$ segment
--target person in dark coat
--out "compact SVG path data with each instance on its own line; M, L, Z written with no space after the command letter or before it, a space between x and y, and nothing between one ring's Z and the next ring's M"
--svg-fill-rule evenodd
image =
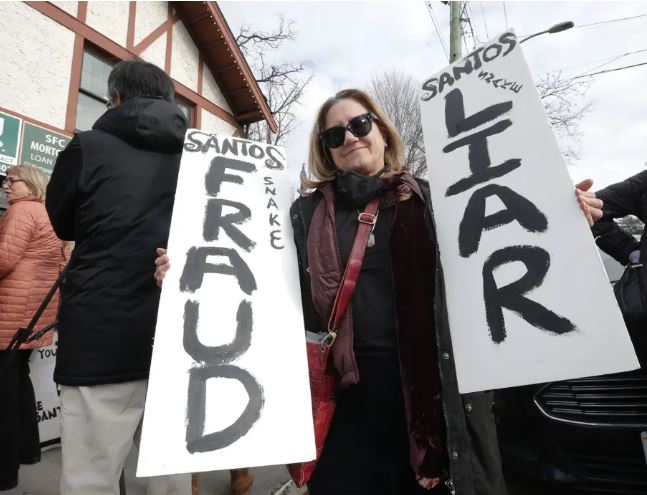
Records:
M622 230L613 219L633 215L643 222L647 222L647 171L642 171L620 182L608 186L596 192L597 197L603 200L604 204L602 218L595 223L592 228L598 247L611 256L622 265L644 263L647 259L647 242L646 231L644 231L639 241L632 235ZM647 365L647 333L644 327L645 322L626 320L629 333L642 366ZM641 269L643 287L647 287L647 270Z
M416 495L420 494L499 495L506 494L494 422L492 391L459 394L444 295L444 284L427 181L413 178L406 170L400 137L387 115L365 92L349 88L328 99L319 110L311 136L309 163L311 179L304 180L303 188L315 191L296 200L290 211L298 257L305 330L324 336L337 289L357 232L359 214L373 197L380 197L379 208L349 309L337 333L331 353L339 379L334 417L320 457L308 485L309 495ZM576 187L576 196L589 225L601 215L601 204L590 191L591 181L585 181ZM161 284L171 263L163 249L156 261L155 279Z
M338 332L331 352L339 379L335 414L318 463L308 483L309 495L412 495L417 494L502 495L507 493L502 473L492 406L492 391L459 394L445 301L443 272L436 240L428 182L413 178L405 169L401 140L393 124L377 103L361 90L347 89L328 99L318 112L311 136L309 162L311 179L304 181L304 188L315 191L297 200L290 209L300 267L301 289L306 330L324 335L335 295L334 286L348 260L358 224L358 214L374 196L380 198L376 225L369 241L348 314ZM599 200L587 190L593 184L586 180L575 193L589 224L601 214Z
M119 494L119 478L126 457L139 430L144 406L160 292L152 277L151 263L155 256L155 247L166 246L187 120L174 101L173 82L162 70L150 63L131 60L117 63L108 78L109 110L99 118L90 131L78 133L58 157L47 191L46 207L54 230L60 238L76 242L62 291L57 358L54 379L61 387L62 460L61 493L65 495ZM151 479L148 493L190 493L189 475Z

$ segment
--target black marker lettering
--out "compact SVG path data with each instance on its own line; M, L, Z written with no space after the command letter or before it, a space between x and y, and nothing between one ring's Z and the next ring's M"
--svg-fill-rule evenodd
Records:
M187 141L184 145L184 150L191 152L196 152L202 150L203 143L197 138L200 136L205 136L202 132L194 131L187 134Z
M252 215L251 210L245 205L241 203L224 199L216 198L208 199L203 227L203 238L207 241L219 240L220 229L222 228L229 237L241 248L249 252L256 244L239 230L235 225L240 225L248 221ZM235 213L232 213L222 216L222 206L228 206L239 210Z
M197 362L206 363L216 361L220 364L224 364L236 359L250 348L253 325L253 316L251 302L244 300L240 302L236 317L237 326L233 341L228 344L217 346L206 346L200 342L197 332L199 317L199 302L187 300L184 311L184 322L183 345L186 352Z
M492 229L509 223L515 220L526 230L530 232L544 232L547 228L548 223L546 218L532 202L505 186L490 184L474 191L468 202L459 229L459 251L462 257L469 257L477 251L483 231ZM489 216L485 216L486 202L490 196L497 196L507 208Z
M550 256L544 249L534 246L511 246L499 250L493 253L484 264L483 271L484 296L487 322L493 342L500 343L506 339L506 327L502 309L505 308L515 312L533 326L554 334L564 334L577 329L568 319L558 315L538 303L527 298L525 294L542 284L550 265ZM497 287L493 274L495 269L505 264L517 261L522 262L528 271L518 280L502 287Z
M506 50L504 51L503 56L505 56L511 52L515 47L517 43L516 36L512 33L509 32L502 34L498 41L503 44L508 46Z
M445 98L445 122L449 137L454 137L461 133L469 131L481 125L496 119L508 112L512 109L512 101L505 102L496 104L486 108L468 117L465 116L464 103L462 94L460 90L454 89L447 94Z
M502 50L502 46L496 43L494 43L486 48L483 52L483 59L485 62L489 62L495 59L501 54ZM494 49L495 53L493 55L491 54L493 49Z
M278 243L282 241L281 232L280 230L274 230L270 232L270 240L271 246L275 249L282 249L285 247L281 244Z
M221 145L221 152L223 155L230 154L230 153L236 156L238 155L238 142L235 140L224 139Z
M270 226L281 226L280 222L278 222L278 214L273 213L269 213L269 222Z
M469 75L473 70L472 64L470 60L465 60L465 65L461 67L457 66L453 67L453 76L455 80L460 80L462 74L464 74Z
M189 292L193 293L201 287L205 273L215 273L235 276L241 289L244 292L249 295L257 288L255 279L253 274L240 255L233 249L218 247L191 247L187 253L187 259L180 280L180 290L184 292ZM225 256L229 258L230 264L220 264L206 263L207 256Z
M205 178L205 184L208 195L217 196L220 191L221 184L224 182L229 182L237 184L243 184L243 177L236 175L224 173L226 169L235 170L248 173L255 172L256 168L252 163L223 157L215 157L212 161Z
M285 167L285 158L278 149L271 146L268 146L266 149L267 154L270 159L265 161L265 166L270 169L275 170L283 170Z
M190 372L188 392L187 413L186 447L189 452L207 452L227 447L243 437L260 417L264 402L263 390L259 383L250 373L243 369L232 365L211 365L203 368L192 368ZM221 431L207 434L204 433L206 406L206 381L211 378L222 378L235 379L243 385L248 395L248 403L240 417L231 425Z

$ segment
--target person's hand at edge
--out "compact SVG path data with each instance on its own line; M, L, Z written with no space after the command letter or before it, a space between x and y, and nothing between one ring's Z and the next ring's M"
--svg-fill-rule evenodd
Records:
M166 274L171 265L169 259L167 255L167 250L163 248L157 248L156 252L158 256L155 260L156 269L155 270L154 277L157 283L158 287L161 287Z
M575 192L578 203L587 221L589 226L591 226L602 217L602 213L603 201L597 198L594 192L589 191L593 184L592 179L586 179L575 185Z

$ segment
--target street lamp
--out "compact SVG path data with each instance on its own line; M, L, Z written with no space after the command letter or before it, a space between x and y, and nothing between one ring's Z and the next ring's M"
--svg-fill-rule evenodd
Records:
M522 43L534 37L547 33L552 34L567 30L574 27L574 23L571 21L565 21L554 25L548 29L536 33L528 36L521 40L520 43Z

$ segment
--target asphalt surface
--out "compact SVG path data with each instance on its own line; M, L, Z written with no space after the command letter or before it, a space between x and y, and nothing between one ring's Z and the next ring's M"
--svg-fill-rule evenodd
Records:
M35 465L21 467L19 485L16 489L1 492L5 495L58 495L61 462L60 449L54 448L43 453L42 461ZM297 489L290 480L286 469L282 467L271 466L251 469L255 479L250 495L304 495L306 491ZM215 471L217 472L202 473L200 479L200 495L230 495L229 478L229 471ZM542 486L533 481L513 476L507 477L509 495L558 495L554 488ZM125 467L126 489L126 495L146 495L145 486L141 479L135 477L136 456L135 452L131 452ZM571 495L559 492L559 495Z

